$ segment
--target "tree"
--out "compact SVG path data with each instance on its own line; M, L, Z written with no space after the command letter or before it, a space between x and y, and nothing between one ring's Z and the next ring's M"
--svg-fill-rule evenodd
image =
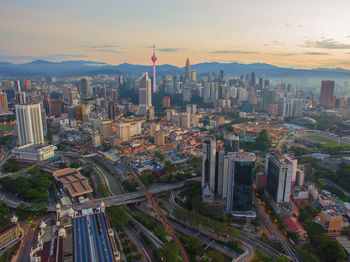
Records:
M255 141L255 145L256 149L261 150L262 150L266 151L271 145L271 141L269 139L268 135L268 131L265 129L263 129L259 134Z
M0 203L0 226L4 225L5 224L9 221L9 209L1 200Z
M213 262L215 261L216 262L224 262L225 260L224 256L220 253L216 251L212 250L208 252L208 256L212 259Z
M3 165L2 170L5 172L16 172L20 170L21 168L22 170L22 165L15 159L10 159Z
M165 259L164 261L171 262L177 262L179 261L178 256L178 248L176 244L168 242L165 242L162 247L159 251L160 253L160 257L166 258Z
M80 163L76 160L73 160L70 165L70 168L79 168L80 167Z
M165 157L162 153L158 152L155 152L155 156L158 157L160 161L164 161Z
M129 218L124 208L122 207L112 206L106 208L106 212L110 221L111 225L119 229L129 220Z
M299 247L298 246L297 251L299 255L302 260L302 261L315 262L319 262L319 261L318 257L307 250L306 251L303 247Z
M320 248L323 256L324 256L325 260L331 262L342 261L346 259L346 255L344 250L341 246L336 240L329 238L327 238L321 242Z

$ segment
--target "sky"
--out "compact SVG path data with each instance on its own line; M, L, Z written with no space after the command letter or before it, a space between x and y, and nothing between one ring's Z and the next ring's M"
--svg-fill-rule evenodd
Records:
M115 65L125 63L151 65L152 45L156 46L157 63L184 66L187 56L193 64L204 62L216 62L267 63L283 67L306 68L326 67L331 68L339 67L350 69L350 0L344 0L214 0L67 0L0 0L0 61L19 63L40 59L51 61L74 60L86 60L104 62Z

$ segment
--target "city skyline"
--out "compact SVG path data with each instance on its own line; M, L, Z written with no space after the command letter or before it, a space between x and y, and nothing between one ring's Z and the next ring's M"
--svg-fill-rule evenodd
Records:
M77 1L70 3L63 1L48 4L44 1L26 2L22 0L1 3L0 34L2 38L2 45L0 49L0 60L18 63L41 59L51 61L74 60L88 60L116 64L127 63L151 65L149 58L154 43L157 47L158 65L164 64L183 65L186 58L190 58L192 64L203 62L235 62L250 63L257 62L273 64L279 66L300 68L335 67L350 68L350 33L340 29L350 27L350 23L346 13L350 6L348 1L325 2L313 1L304 2L298 1L288 3L269 0L263 2L254 0L237 3L230 1L188 1L175 4L161 1L134 2L107 1L103 4L90 1Z

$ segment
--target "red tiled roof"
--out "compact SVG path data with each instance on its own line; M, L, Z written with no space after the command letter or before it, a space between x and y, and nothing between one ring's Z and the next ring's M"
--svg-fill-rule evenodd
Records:
M287 228L292 231L295 232L302 232L300 231L304 232L306 231L304 227L302 225L297 219L293 217L288 217L290 218L285 218L284 221L287 225Z

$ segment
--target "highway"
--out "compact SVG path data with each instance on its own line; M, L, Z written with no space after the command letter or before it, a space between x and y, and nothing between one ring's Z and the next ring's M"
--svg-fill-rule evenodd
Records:
M172 238L173 240L177 245L184 262L189 262L189 259L185 249L180 241L177 236L175 231L173 227L169 222L165 215L164 215L162 211L157 204L149 190L145 187L141 180L134 170L126 163L124 163L124 168L130 172L134 177L137 183L142 189L144 193L154 209L158 216L161 222Z
M279 240L287 254L290 258L292 261L297 262L299 261L293 250L292 250L287 242L281 234L280 232L271 221L269 217L267 216L265 212L261 207L255 196L253 196L254 200L256 204L256 209L258 212L260 216L266 223L274 233L275 235Z
M139 235L129 224L125 224L123 227L124 230L128 237L136 246L138 250L142 255L144 259L144 261L153 262L151 261L156 261L151 249L149 248L145 242Z

